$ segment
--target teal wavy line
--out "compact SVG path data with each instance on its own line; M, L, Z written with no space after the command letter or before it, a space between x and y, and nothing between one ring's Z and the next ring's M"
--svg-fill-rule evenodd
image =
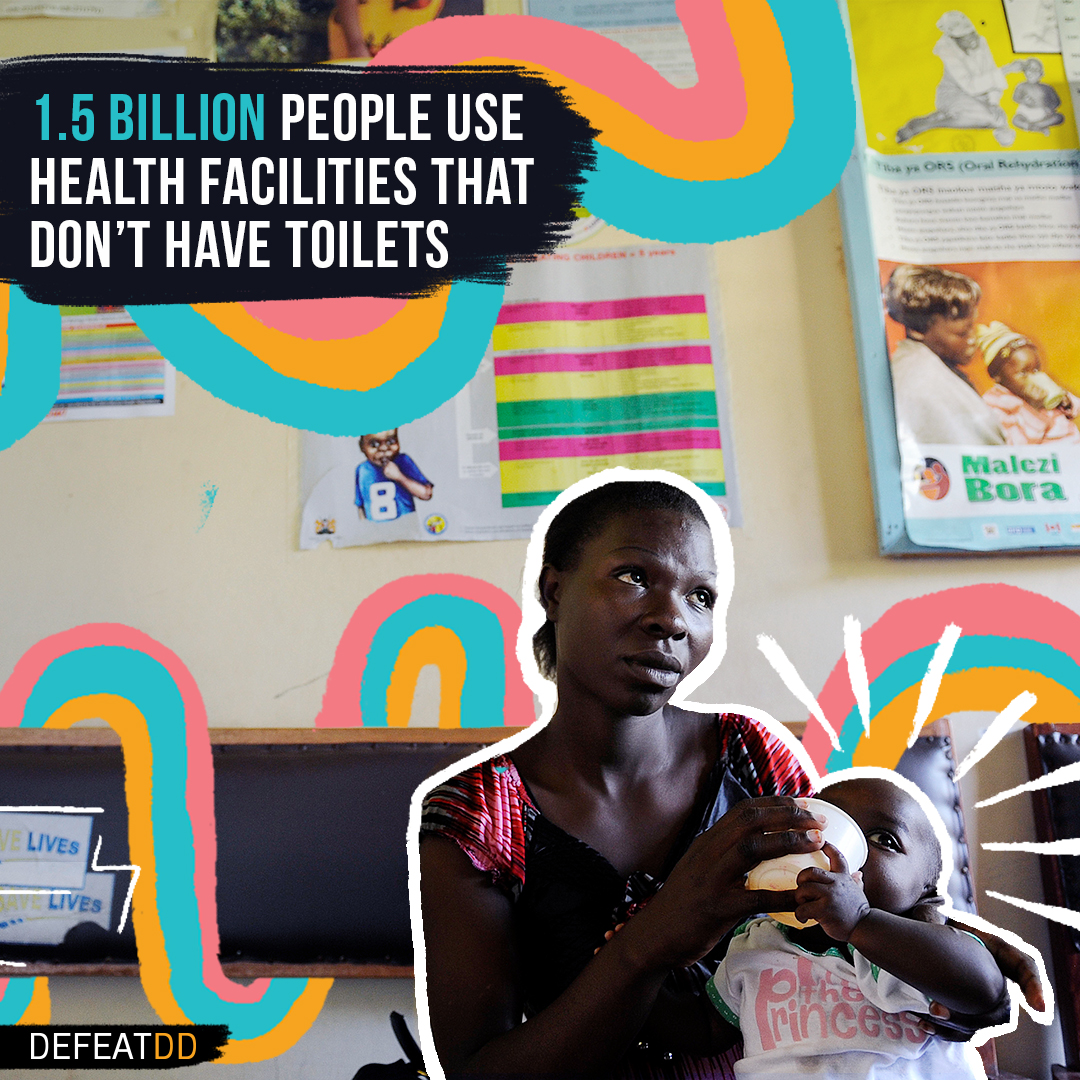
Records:
M10 978L0 1003L0 1024L7 1025L15 1025L23 1015L30 1004L34 987L35 978Z
M485 352L502 301L503 287L458 281L451 286L442 328L436 341L387 383L361 392L326 387L277 373L187 305L133 306L127 308L142 331L173 364L209 392L232 405L283 424L334 436L354 436L398 426L423 416L454 396L473 376ZM301 353L306 343L298 338L296 348ZM358 358L363 355L363 345L357 347Z
M151 816L157 875L158 914L171 969L170 986L179 1008L196 1024L228 1024L233 1040L260 1037L281 1022L307 985L307 979L273 978L260 1002L253 1003L226 1002L203 984L199 909L194 889L195 841L186 803L187 762L186 713L182 695L168 670L155 659L135 650L114 646L99 646L75 650L56 659L45 669L27 700L22 727L42 727L50 715L73 698L96 694L114 694L131 701L144 715L151 742L153 777ZM213 791L205 791L205 798L212 801Z
M450 595L434 594L410 602L387 617L374 635L361 679L360 706L364 727L387 727L387 692L391 675L402 646L416 631L429 627L447 627L459 637L467 650L467 664L460 709L462 727L502 727L506 680L503 631L497 615L478 602Z
M9 297L7 356L3 387L0 393L0 451L8 448L27 434L46 416L58 398L61 350L60 317L57 307L34 303L16 286L10 286Z
M747 177L710 181L690 181L665 177L605 147L597 145L597 172L587 175L582 201L592 214L635 235L671 242L715 242L760 233L781 227L825 198L838 182L855 145L855 103L846 33L835 0L771 0L771 7L783 37L793 82L794 122L782 152L763 169Z
M958 640L946 670L946 674L990 668L1008 668L1039 673L1080 697L1080 666L1074 657L1046 643L995 635L965 635ZM913 651L894 661L871 682L871 732L873 732L873 719L902 693L921 682L936 648L936 643ZM853 755L863 735L863 726L857 707L853 707L843 723L839 737L842 749L833 751L828 758L827 771L832 772L851 767Z
M751 176L715 181L687 181L665 177L607 148L598 145L597 171L586 177L583 201L597 216L635 234L671 242L710 242L777 229L815 204L835 186L854 146L855 110L846 34L833 0L772 0L771 6L785 43L793 83L794 124L778 158ZM453 285L443 326L436 342L388 383L366 391L344 391L278 374L186 305L134 306L129 309L141 329L174 364L211 393L233 405L281 423L327 434L352 436L405 423L432 411L466 385L484 354L502 299L501 287L458 282ZM9 323L8 384L0 398L0 450L32 430L56 400L58 381L59 317L55 308L32 304L13 287ZM41 346L53 336L57 342L55 353Z

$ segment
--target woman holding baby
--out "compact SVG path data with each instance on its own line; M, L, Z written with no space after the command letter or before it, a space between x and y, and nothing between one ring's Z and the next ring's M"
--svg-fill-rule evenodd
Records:
M706 659L730 586L729 567L717 564L717 543L701 504L682 487L650 480L606 483L565 502L548 527L537 591L547 619L533 639L539 670L556 683L559 701L549 724L511 752L475 766L432 791L425 802L420 853L427 996L432 1036L446 1074L728 1077L739 1055L738 1034L706 999L705 985L722 957L726 936L749 917L764 910L793 910L794 894L746 890L744 875L761 860L821 849L823 822L799 802L813 791L795 752L748 717L690 712L669 703L679 685ZM1023 955L1012 951L1005 963L1031 981Z

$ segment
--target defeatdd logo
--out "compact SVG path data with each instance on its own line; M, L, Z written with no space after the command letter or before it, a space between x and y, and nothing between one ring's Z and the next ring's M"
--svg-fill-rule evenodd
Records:
M106 1026L102 1025L73 1027L6 1025L0 1028L0 1058L5 1064L34 1069L168 1069L190 1066L218 1059L229 1034L226 1026L187 1025Z

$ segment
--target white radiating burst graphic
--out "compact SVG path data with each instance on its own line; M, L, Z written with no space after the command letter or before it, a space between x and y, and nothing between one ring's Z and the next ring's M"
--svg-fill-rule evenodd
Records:
M776 639L763 634L758 636L758 647L792 694L810 711L810 724L817 723L828 737L834 751L843 749L836 729ZM963 629L951 623L944 630L921 681L918 701L907 745L912 746L932 712L947 667ZM1016 696L994 719L956 770L957 782L973 767L993 752L1010 730L1038 702L1035 694L1026 691ZM849 680L866 736L871 737L870 689L862 647L860 622L850 615L844 620L844 644ZM1080 782L1080 762L1059 767L1045 776L998 793L974 804L978 810L1013 798L1057 786ZM1048 991L1046 1009L1040 1014L1021 1001L1027 1013L1043 1024L1051 1023L1053 1015L1052 991L1040 953L1016 935L964 913L959 918L993 932L1030 954L1037 962L1043 983ZM986 889L984 895L1080 931L1080 912ZM1080 837L1047 842L983 842L979 846L986 851L1020 851L1044 855L1080 857Z
M131 871L131 877L119 924L116 933L122 933L128 917L135 887L140 875L141 868L138 864L115 865L99 865L97 861L99 855L103 837L99 835L91 864L91 869L96 872L107 871Z

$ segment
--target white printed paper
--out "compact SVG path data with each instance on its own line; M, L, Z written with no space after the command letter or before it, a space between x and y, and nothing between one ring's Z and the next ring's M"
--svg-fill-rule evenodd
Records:
M689 246L565 249L515 267L488 351L475 377L456 397L425 417L395 430L346 439L304 433L302 447L300 548L314 548L328 538L336 547L404 540L484 540L528 537L543 507L574 482L611 466L670 469L699 484L737 525L737 499L727 410L720 317L706 247Z
M47 814L0 812L0 886L83 888L86 872L92 817L87 815Z
M123 307L101 305L94 307L61 307L61 346L59 392L57 400L44 422L77 420L172 416L175 408L175 370L142 332Z
M84 888L45 893L0 893L0 944L26 944L57 945L63 943L66 934L78 924L93 923L108 931L110 927L115 874L93 872L87 874Z
M125 19L148 18L162 15L173 6L168 0L0 0L0 18L58 17L63 18L120 18Z

